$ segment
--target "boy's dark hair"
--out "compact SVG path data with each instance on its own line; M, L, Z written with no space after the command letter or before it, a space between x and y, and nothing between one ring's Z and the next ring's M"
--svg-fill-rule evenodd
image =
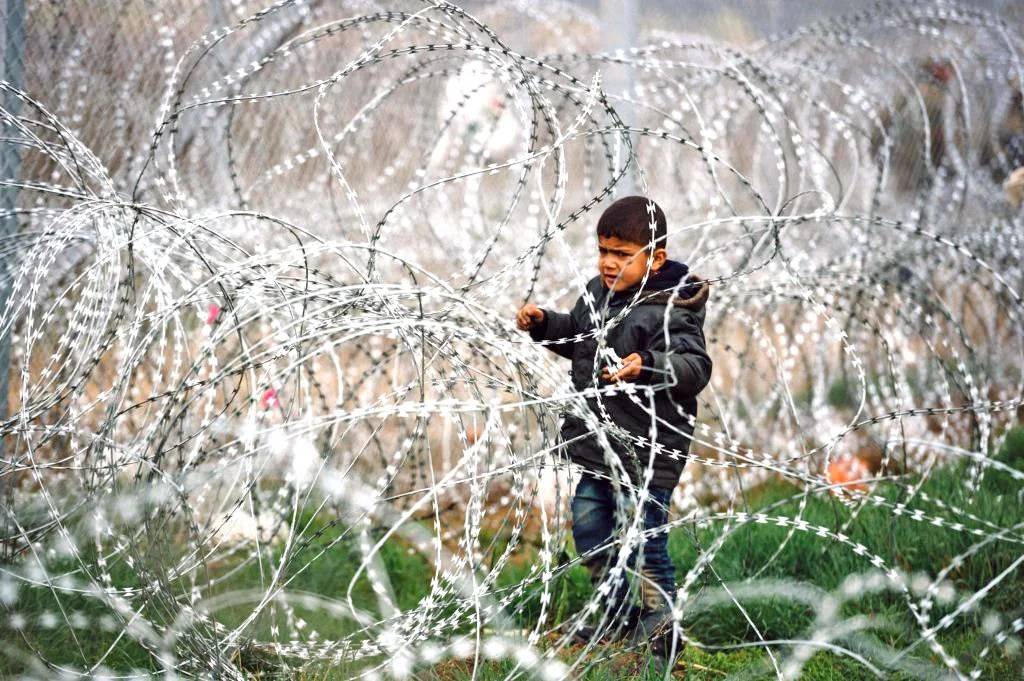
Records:
M651 200L642 196L628 196L620 199L611 204L602 214L597 223L597 234L601 237L614 237L637 244L647 246L652 242L652 236L656 248L665 248L667 225L665 214L659 206ZM653 206L653 215L655 226L653 236L650 226L652 215L649 211L649 206Z

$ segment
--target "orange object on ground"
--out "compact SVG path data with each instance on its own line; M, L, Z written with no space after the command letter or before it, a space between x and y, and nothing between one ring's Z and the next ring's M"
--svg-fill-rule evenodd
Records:
M864 491L868 489L866 482L871 478L871 471L867 462L857 456L845 455L834 459L829 463L826 475L828 482L832 485L842 485L841 489Z

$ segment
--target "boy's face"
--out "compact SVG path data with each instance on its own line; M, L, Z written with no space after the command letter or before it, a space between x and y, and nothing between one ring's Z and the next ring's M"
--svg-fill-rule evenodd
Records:
M611 290L616 292L628 289L641 281L648 268L648 262L650 258L650 270L657 271L666 261L666 251L662 248L655 249L651 256L644 245L612 237L598 236L599 257L598 261L599 273L605 286Z

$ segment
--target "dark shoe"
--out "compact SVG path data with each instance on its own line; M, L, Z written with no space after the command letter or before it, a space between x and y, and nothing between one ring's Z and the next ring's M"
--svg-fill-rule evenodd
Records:
M593 641L596 633L596 628L588 625L584 625L573 632L572 637L573 642L583 645L588 645Z
M662 608L657 610L650 610L646 609L642 610L639 617L631 638L631 642L635 645L639 645L652 640L656 634L660 633L667 628L671 628L672 623L670 610L666 608Z
M652 611L648 610L641 616L631 639L633 645L642 645L646 643L649 647L654 665L659 674L664 673L666 669L670 670L674 667L675 661L682 648L681 641L676 635L673 621L670 610L666 608Z
M652 657L660 663L662 671L666 666L670 669L674 667L676 659L682 651L682 642L680 638L676 636L674 628L670 620L668 626L664 629L656 633L650 640L651 651Z
M607 623L605 628L609 642L628 640L632 637L638 625L643 614L643 609L637 605L629 605L618 612L613 620Z
M638 605L629 605L616 613L613 620L605 622L601 629L601 633L597 640L604 643L610 643L625 640L630 640L634 634L644 611ZM587 644L593 640L597 632L597 627L586 625L577 630L573 635L573 640L578 643Z

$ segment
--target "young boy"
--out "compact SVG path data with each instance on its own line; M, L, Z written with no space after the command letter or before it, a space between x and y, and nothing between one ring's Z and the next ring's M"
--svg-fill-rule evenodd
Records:
M572 360L571 377L575 390L601 389L600 394L586 398L593 420L566 413L561 433L570 459L584 469L571 503L575 545L596 587L608 581L605 638L650 638L652 651L664 663L677 646L672 642L669 610L675 594L675 570L667 551L667 533L644 534L639 551L640 608L630 604L629 584L620 575L610 574L623 533L622 521L631 522L636 510L619 507L619 500L635 499L639 487L649 475L648 496L641 509L644 531L666 525L671 498L684 466L697 410L696 396L708 384L712 368L702 328L709 283L689 274L687 265L667 259L665 214L654 202L638 195L619 199L606 209L598 221L598 273L568 315L526 304L517 312L517 325L558 355ZM631 396L622 390L609 394L606 389L624 381L646 386L650 394L637 387ZM606 344L616 355L599 351L598 329L606 332ZM587 627L582 633L584 638L603 630ZM603 447L595 431L605 431ZM630 557L631 567L637 568L637 555Z

